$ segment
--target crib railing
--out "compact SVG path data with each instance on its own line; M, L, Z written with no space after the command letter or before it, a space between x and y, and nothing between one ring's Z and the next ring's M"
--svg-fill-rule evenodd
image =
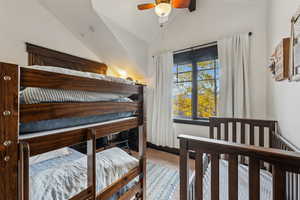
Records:
M272 135L275 131L276 125L276 121L268 120L247 119L237 118L222 118L212 117L208 120L210 120L210 139L214 139L236 142L243 144L247 144L260 146L265 147L271 147L272 143ZM215 133L215 129L217 129L217 136Z
M285 184L286 188L286 199L297 200L299 200L300 198L300 175L296 173L290 172L286 172L285 178L286 178ZM292 144L286 139L279 134L273 134L272 138L273 136L272 142L273 140L272 146L273 148L280 149L287 151L297 152L300 153L300 151L297 147Z
M291 151L297 152L297 148L295 147L276 132L276 121L266 120L228 118L218 118L214 117L210 119L210 139L185 136L180 136L180 159L181 183L180 192L181 200L190 199L203 199L203 183L202 179L208 165L202 162L204 153L208 155L205 160L211 162L211 190L212 200L219 199L219 166L219 159L226 159L229 163L228 171L229 175L228 186L228 199L232 200L237 199L238 191L238 164L249 165L249 199L259 199L260 192L259 177L260 169L266 169L273 173L273 199L281 199L300 200L299 185L300 187L299 165L299 154L290 152ZM186 163L190 151L194 151L196 155L195 164L195 180L190 181L188 174L189 169ZM285 160L291 158L288 162ZM190 194L185 191L189 190Z
M234 143L212 139L183 135L179 136L180 142L180 200L189 200L188 184L189 182L189 176L188 157L189 151L194 151L196 155L195 164L195 199L199 200L203 200L203 183L204 171L202 159L204 153L210 154L211 164L211 200L220 200L219 167L219 160L222 155L227 155L229 164L228 169L229 176L228 181L228 199L233 200L238 200L238 157L243 156L249 158L249 200L256 200L260 199L260 162L266 162L272 165L273 183L273 187L272 191L274 200L280 200L287 199L285 179L286 181L286 172L298 174L300 173L300 154L281 150L247 145Z
M259 146L262 147L272 147L273 142L273 138L272 136L275 131L276 125L276 121L268 120L247 119L235 118L223 118L212 117L210 120L210 138L213 139L229 141L236 143ZM241 156L239 161L243 164L248 164L247 160L242 156ZM262 162L261 167L266 167Z

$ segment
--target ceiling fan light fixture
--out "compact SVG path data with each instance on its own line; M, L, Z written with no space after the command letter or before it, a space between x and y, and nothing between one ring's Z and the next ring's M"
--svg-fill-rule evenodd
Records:
M158 3L160 4L156 5L155 9L155 13L160 17L166 17L171 13L172 7L170 3Z

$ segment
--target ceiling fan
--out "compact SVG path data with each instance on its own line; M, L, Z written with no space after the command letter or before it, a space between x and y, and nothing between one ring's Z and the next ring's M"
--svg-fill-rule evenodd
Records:
M155 13L160 17L167 17L171 12L172 8L176 8L181 9L188 8L190 12L192 12L196 10L196 0L155 0L155 3L147 3L138 5L137 8L140 10L145 10L155 8Z

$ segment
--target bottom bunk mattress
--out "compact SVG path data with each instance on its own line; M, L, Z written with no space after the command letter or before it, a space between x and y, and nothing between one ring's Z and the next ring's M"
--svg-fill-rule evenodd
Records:
M248 200L249 198L249 193L248 170L248 166L243 165L239 163L238 172L238 199L243 200ZM269 172L265 170L260 170L260 199L267 200L272 200L272 174ZM220 160L220 200L228 200L228 162L224 160ZM209 164L208 168L204 176L203 184L204 200L210 200L211 198L211 164Z
M83 190L87 188L87 156L76 151L70 148L65 148L36 156L30 158L30 200L66 200L78 194ZM108 186L122 177L132 169L138 166L139 163L137 159L131 156L119 148L113 148L97 153L96 158L96 190L98 194L100 192ZM133 185L135 180L123 188L110 199L116 199Z
M117 113L104 115L100 115L84 117L60 118L62 119L47 120L25 123L21 123L20 126L20 134L25 134L39 132L66 128L90 124L104 122L119 119L126 118L134 115L134 113L130 112L125 112L121 113Z

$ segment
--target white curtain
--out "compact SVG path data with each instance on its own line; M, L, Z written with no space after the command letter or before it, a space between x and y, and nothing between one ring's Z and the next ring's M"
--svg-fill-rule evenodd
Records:
M220 62L220 93L218 105L218 116L222 117L226 117L247 118L251 117L250 109L249 82L250 51L250 39L248 34L242 34L226 38L218 41L218 54Z
M172 52L166 52L159 55L153 57L153 62L151 68L152 73L150 72L151 79L148 88L147 92L148 99L147 103L148 123L147 125L148 129L148 142L161 146L175 147L176 141L177 140L174 129L173 125L172 108L172 99L173 77L172 73L173 63L173 56Z

